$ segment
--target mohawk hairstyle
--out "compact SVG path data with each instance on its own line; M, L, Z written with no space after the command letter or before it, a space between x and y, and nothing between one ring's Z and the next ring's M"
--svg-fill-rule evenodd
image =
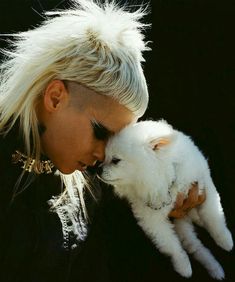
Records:
M38 127L38 122L35 110L36 105L43 94L49 82L55 79L77 82L103 95L109 96L128 108L138 117L142 116L147 108L148 100L148 91L141 64L143 61L142 52L149 49L144 41L143 29L147 26L139 20L146 14L146 8L141 7L133 12L129 12L126 6L120 8L114 1L101 3L94 0L73 0L70 9L62 11L52 11L46 13L46 19L37 27L31 30L13 35L15 41L9 50L4 51L5 59L0 68L0 134L7 133L19 118L27 154L39 160L40 156L40 137ZM66 194L69 198L76 185L81 187L81 180L75 184L78 172L72 179L69 186L68 175L65 186L72 191ZM78 188L80 194L82 188ZM76 206L76 200L72 203Z

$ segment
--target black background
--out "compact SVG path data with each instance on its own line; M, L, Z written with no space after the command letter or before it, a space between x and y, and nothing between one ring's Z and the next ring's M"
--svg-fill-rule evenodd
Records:
M152 50L145 53L144 71L147 79L150 95L150 104L144 118L164 118L178 129L190 135L208 159L210 165L213 178L221 197L229 228L235 234L235 163L234 159L235 133L234 81L235 76L234 33L235 23L234 19L235 1L177 0L158 0L150 2L151 13L143 20L153 25L146 30L146 37ZM40 14L49 9L67 7L70 1L50 0L0 0L0 33L9 33L26 30L38 24L42 18ZM228 280L235 281L235 260L234 253L229 256L222 251L218 253L221 262L228 274ZM0 37L0 48L7 46L4 37ZM141 1L129 1L130 4L137 4ZM217 248L212 243L211 247L217 252Z

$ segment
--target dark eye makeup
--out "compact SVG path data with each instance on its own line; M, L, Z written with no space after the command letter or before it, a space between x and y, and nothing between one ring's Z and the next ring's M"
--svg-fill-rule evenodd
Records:
M92 126L95 138L99 140L107 140L112 134L112 132L106 128L106 127L99 123L95 121L92 121Z

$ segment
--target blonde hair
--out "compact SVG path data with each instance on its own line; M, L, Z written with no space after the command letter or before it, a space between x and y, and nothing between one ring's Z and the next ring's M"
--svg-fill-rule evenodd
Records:
M148 92L141 64L143 60L142 52L148 49L144 41L142 30L146 25L139 21L145 13L144 9L140 8L134 12L129 12L117 6L113 1L108 4L107 0L103 5L101 3L87 0L72 0L72 9L46 13L47 19L38 27L32 30L16 34L12 50L4 51L5 59L1 67L0 94L0 132L7 133L19 118L25 145L26 153L38 159L40 158L40 137L38 129L38 122L35 110L35 105L50 81L56 79L74 81L82 84L98 93L109 96L128 108L138 117L142 116L148 105ZM65 193L69 198L73 198L71 193L77 185L81 195L81 175L78 171L72 175L62 176L67 188ZM79 183L75 180L80 177ZM74 187L70 192L69 187Z

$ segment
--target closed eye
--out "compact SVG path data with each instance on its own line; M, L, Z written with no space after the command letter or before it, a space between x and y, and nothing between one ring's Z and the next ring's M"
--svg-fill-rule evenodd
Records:
M113 133L104 126L101 124L95 121L92 121L92 126L95 138L99 140L104 140L104 141L108 139Z

